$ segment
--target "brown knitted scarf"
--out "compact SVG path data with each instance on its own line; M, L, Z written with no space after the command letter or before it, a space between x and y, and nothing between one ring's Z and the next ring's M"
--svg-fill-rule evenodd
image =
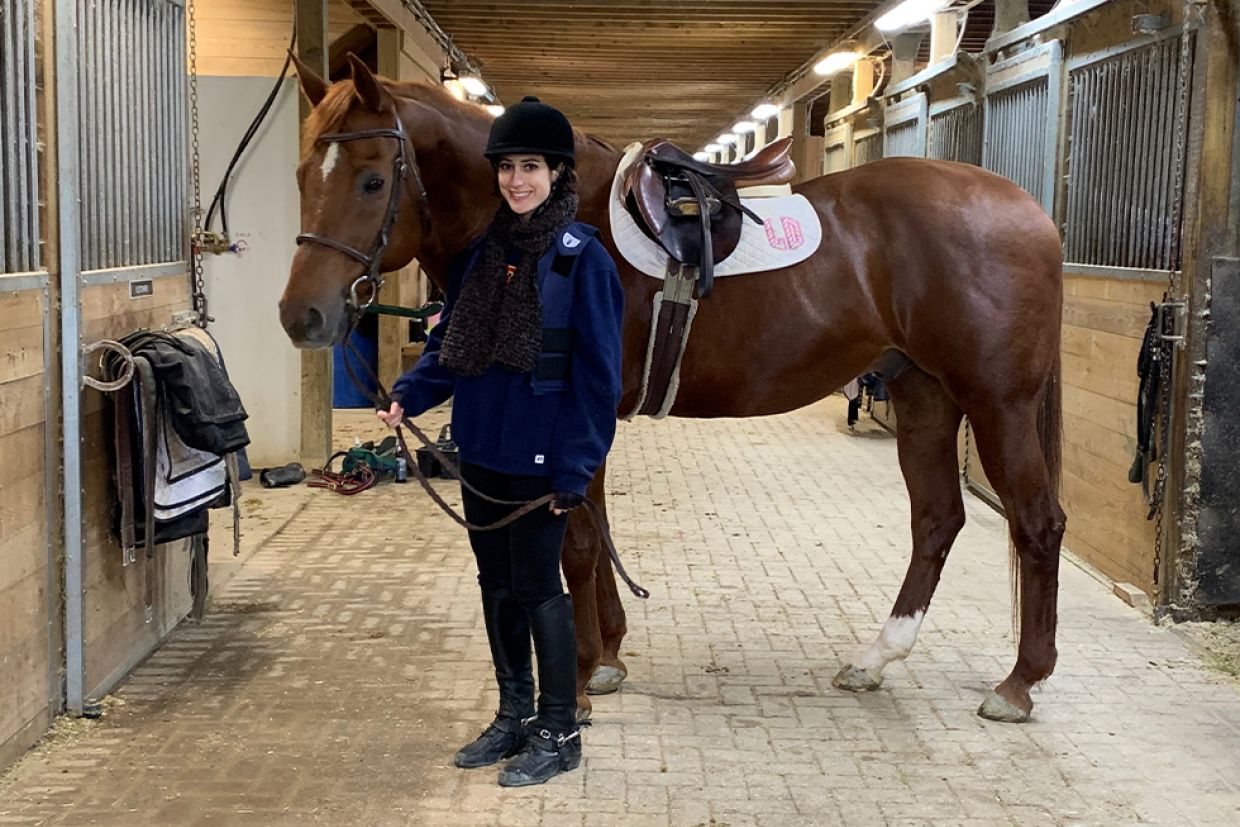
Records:
M558 232L575 219L578 203L577 195L572 190L553 190L548 199L525 220L513 212L505 202L501 204L487 232L473 266L467 275L451 313L439 357L441 364L464 376L478 376L495 363L517 372L529 372L535 367L542 345L541 306L537 283L537 263L554 243Z

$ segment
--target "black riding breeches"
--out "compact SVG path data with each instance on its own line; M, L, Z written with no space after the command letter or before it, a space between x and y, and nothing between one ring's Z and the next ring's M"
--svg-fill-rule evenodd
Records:
M477 561L479 584L485 593L509 589L526 609L532 609L563 593L560 571L561 554L567 521L566 515L554 516L548 506L543 506L501 529L490 531L469 531L469 537ZM468 463L461 463L462 478L480 491L494 498L512 501L528 501L551 493L550 477L513 476ZM487 525L500 519L516 508L486 502L463 486L462 493L465 518L474 525Z

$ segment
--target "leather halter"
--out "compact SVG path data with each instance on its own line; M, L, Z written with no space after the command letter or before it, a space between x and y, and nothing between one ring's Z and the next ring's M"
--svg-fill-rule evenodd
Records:
M335 250L361 263L365 269L350 285L347 307L352 315L361 314L375 302L384 283L380 270L383 255L390 242L390 234L399 210L399 203L406 174L411 171L419 193L419 202L424 228L429 228L430 219L426 192L412 147L408 145L408 138L400 117L395 115L395 128L384 128L320 135L315 143L332 143L377 138L391 138L397 141L398 147L393 163L393 178L388 202L381 226L369 253L365 253L347 244L320 234L306 232L296 236L296 244L312 242ZM372 289L369 299L363 305L358 299L358 287L370 284Z

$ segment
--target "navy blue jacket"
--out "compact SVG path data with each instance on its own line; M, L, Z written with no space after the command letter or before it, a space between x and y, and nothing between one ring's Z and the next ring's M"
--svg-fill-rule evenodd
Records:
M440 364L439 353L452 309L482 245L476 243L453 264L449 279L444 312L417 364L394 384L392 395L413 418L453 396L452 431L463 461L513 475L551 477L552 491L582 494L612 446L621 391L621 331L624 295L613 260L596 237L597 229L576 221L561 231L553 248L539 260L537 277L542 308L543 351L534 372L520 373L494 364L478 377L461 376Z

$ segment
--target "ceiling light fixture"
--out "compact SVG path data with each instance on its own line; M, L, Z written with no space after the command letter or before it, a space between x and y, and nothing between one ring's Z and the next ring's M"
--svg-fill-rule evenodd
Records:
M877 19L874 25L879 31L895 31L919 24L947 6L951 0L905 0L905 1Z
M469 94L476 97L484 97L490 92L489 88L485 82L475 74L463 74L460 79L462 85L465 91Z
M828 76L833 75L850 67L860 59L861 55L854 51L842 51L829 54L814 66L814 72L821 76Z

